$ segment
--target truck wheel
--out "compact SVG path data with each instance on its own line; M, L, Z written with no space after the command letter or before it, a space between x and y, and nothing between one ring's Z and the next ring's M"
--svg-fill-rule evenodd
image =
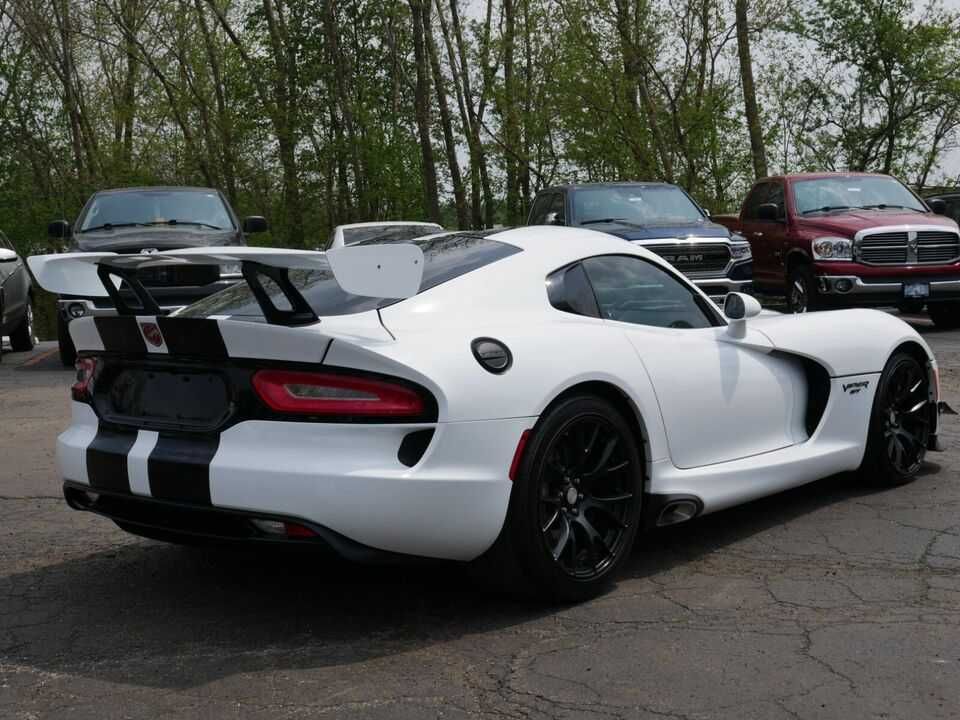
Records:
M960 328L960 302L940 302L938 303L929 303L927 307L929 316L938 329L955 329Z
M63 365L67 367L74 367L76 360L76 350L68 329L68 323L62 315L58 312L57 319L58 339L59 353L60 359Z
M19 326L10 334L10 340L12 349L17 352L24 352L32 350L35 344L34 323L33 314L32 299L28 299L24 316Z
M799 264L792 267L788 274L786 293L787 308L790 313L803 313L820 309L820 301L816 286L816 282L810 267L805 264Z

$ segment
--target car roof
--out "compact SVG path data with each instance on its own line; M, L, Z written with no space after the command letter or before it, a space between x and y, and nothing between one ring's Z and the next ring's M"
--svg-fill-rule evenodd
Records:
M657 187L677 187L676 185L660 181L639 181L613 181L607 182L575 183L559 184L543 188L540 192L563 190L574 190L607 187L634 187L638 186Z
M409 226L442 227L438 223L419 221L371 221L369 222L362 222L339 225L337 228L342 230L347 229L388 226Z
M219 193L218 189L205 187L191 186L135 186L131 187L104 189L94 192L94 195L113 194L132 192L157 191L164 192L179 191L192 192Z
M884 177L889 178L893 176L882 173L875 173L855 171L847 172L811 172L797 173L769 176L758 180L757 183L774 180L804 180L823 179L853 177Z

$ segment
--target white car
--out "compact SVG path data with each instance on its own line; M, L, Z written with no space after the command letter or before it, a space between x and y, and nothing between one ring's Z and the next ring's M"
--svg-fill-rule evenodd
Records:
M585 229L532 227L488 233L459 232L401 244L349 247L324 253L256 248L204 248L125 256L102 253L31 257L35 278L50 292L113 295L121 306L120 317L82 318L69 326L80 355L70 426L58 439L58 457L70 506L106 515L131 533L171 540L198 538L324 545L355 559L413 556L473 562L552 598L577 599L599 592L627 557L639 528L680 522L844 471L858 470L871 482L890 485L913 478L929 449L938 449L938 372L931 350L912 328L890 314L869 310L762 316L754 298L731 293L722 313L694 285L655 254L617 238ZM156 316L131 271L155 263L242 262L248 280L170 316ZM126 279L144 309L126 308L115 278Z
M379 241L390 242L407 241L425 236L443 232L444 228L436 223L409 221L379 221L375 222L365 222L341 225L335 227L330 236L327 247L333 249L362 242Z

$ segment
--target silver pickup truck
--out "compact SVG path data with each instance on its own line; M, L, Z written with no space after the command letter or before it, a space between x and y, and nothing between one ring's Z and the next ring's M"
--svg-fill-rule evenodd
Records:
M647 182L625 182L559 185L543 189L536 196L528 218L527 225L555 225L588 227L640 244L661 256L689 278L717 303L729 292L752 292L752 258L750 244L742 237L711 221L707 213L683 189L671 184Z

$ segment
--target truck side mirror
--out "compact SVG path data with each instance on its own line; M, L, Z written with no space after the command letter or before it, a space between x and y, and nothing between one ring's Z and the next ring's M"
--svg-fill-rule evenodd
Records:
M261 216L249 216L243 219L242 224L243 232L246 234L252 234L266 232L269 228L267 220Z
M743 338L746 334L746 320L759 314L762 308L758 300L750 295L734 292L726 295L724 302L723 311L725 316L729 322L728 329L728 334L736 338Z
M544 220L544 224L549 225L562 225L564 224L562 219L557 212L553 211L547 213Z
M57 220L48 224L47 233L52 238L63 239L69 236L71 228L69 223L65 220Z
M926 201L932 212L939 215L946 215L946 209L947 211L946 202L940 198L933 198Z
M779 210L778 205L771 203L765 203L757 206L757 216L759 220L770 221L777 221L779 218Z

